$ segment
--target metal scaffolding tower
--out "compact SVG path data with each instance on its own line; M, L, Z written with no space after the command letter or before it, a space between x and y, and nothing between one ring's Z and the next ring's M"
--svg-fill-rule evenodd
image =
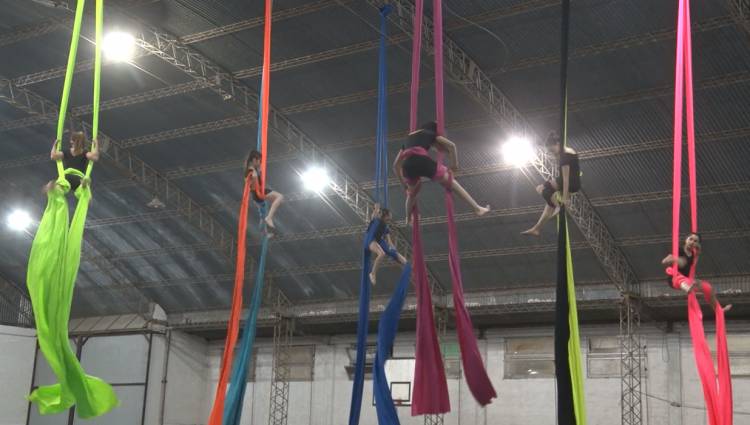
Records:
M620 326L621 358L620 366L621 372L621 417L622 425L642 425L642 405L641 396L642 366L641 362L643 351L641 346L640 325L640 310L638 305L641 301L639 294L624 293L622 297L619 316Z
M269 402L269 425L287 425L289 402L289 392L291 345L294 329L294 320L286 315L286 311L289 306L288 301L278 295L278 290L276 293L268 291L269 300L266 304L274 306L275 321L273 327L273 352L271 386ZM274 282L269 279L267 288L272 288Z

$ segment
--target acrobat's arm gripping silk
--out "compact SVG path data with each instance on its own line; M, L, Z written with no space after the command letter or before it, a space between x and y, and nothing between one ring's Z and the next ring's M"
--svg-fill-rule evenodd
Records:
M27 283L34 311L39 347L60 383L38 387L28 397L31 402L37 404L42 415L60 413L75 405L78 417L89 418L103 415L119 404L116 396L110 385L98 378L86 375L71 348L68 333L68 325L74 287L80 262L82 240L86 217L91 198L90 185L80 185L75 194L78 200L72 221L69 226L68 204L65 195L70 186L65 177L65 173L72 173L83 179L84 174L76 170L63 170L62 161L57 161L58 177L55 187L48 192L48 203L33 242L28 265ZM70 51L59 116L57 139L61 141L74 68L84 6L84 0L78 0ZM100 43L97 43L95 63L94 96L94 138L98 127L98 114L101 61ZM103 0L96 0L96 38L100 41L103 18ZM84 177L90 177L92 164L90 162Z
M686 110L686 118L691 227L691 231L698 232L697 211L697 178L695 142L690 7L690 0L680 0L678 12L675 81L673 143L673 200L672 255L677 259L680 247L680 215L682 190L683 100ZM733 421L733 399L730 367L727 348L724 312L719 304L714 305L716 324L717 361L718 373L715 371L712 356L706 340L703 324L703 316L695 292L689 292L688 297L688 317L696 364L703 390L709 425L731 425ZM687 277L680 274L676 263L667 273L672 276L673 287L679 288L683 282L701 286L707 302L713 302L710 296L713 290L707 281L695 282L696 258Z

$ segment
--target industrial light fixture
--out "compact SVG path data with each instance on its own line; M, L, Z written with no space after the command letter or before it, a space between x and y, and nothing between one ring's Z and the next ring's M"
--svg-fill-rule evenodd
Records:
M32 222L32 220L28 212L21 210L15 210L9 214L6 222L9 228L15 231L21 232L26 230Z
M325 168L315 166L310 168L301 175L304 187L308 190L320 193L324 191L329 185L331 181Z
M507 164L520 168L532 161L535 155L533 147L531 142L528 138L516 136L513 136L506 141L502 147L503 158Z
M133 58L135 51L135 38L129 33L117 31L114 31L107 34L104 38L102 46L102 50L108 59L118 62L128 62Z
M154 209L161 209L165 208L166 205L159 199L157 195L154 195L153 199L147 204L148 207Z

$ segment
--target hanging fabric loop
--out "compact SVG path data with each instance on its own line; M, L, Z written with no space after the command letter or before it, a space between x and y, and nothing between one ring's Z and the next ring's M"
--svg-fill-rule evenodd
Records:
M81 184L75 193L77 203L73 219L69 222L68 204L65 195L71 187L65 175L75 176L82 179L90 177L93 164L90 160L85 172L75 169L64 169L63 160L56 161L58 178L52 188L47 192L48 202L32 244L27 273L27 285L33 308L37 330L37 339L41 351L59 382L55 384L39 386L28 397L30 402L36 404L43 415L60 413L74 406L79 418L93 418L104 414L120 404L111 385L98 378L86 374L70 346L68 327L75 283L80 263L84 227L91 198L91 190L89 184ZM68 60L59 113L55 147L59 152L62 148L62 141L81 29L85 0L78 0L76 10ZM103 18L103 0L96 0L95 33L96 48L94 72L93 123L95 138L98 132L101 62L101 47Z
M234 285L231 308L219 378L212 408L207 425L236 425L240 423L245 392L247 375L252 359L252 349L255 339L257 318L262 298L264 283L264 275L269 241L268 234L263 233L254 288L242 335L238 340L240 328L240 319L243 303L246 251L247 225L251 186L251 178L246 175L240 207L237 241L237 252ZM256 146L261 155L261 167L258 179L254 187L255 196L262 201L258 207L261 218L265 218L265 186L268 150L268 119L270 84L272 0L265 0L263 69L259 102L258 128ZM238 341L240 348L239 356L235 359L235 351ZM263 230L266 226L265 221L261 220Z
M413 271L417 292L417 338L412 415L447 413L450 409L446 378L432 310L432 298L422 244L418 207L411 210L412 220ZM454 306L456 310L456 324L462 363L467 384L477 402L483 405L489 404L496 394L485 368L483 360L479 351L470 316L464 302L462 281L452 194L447 184L445 195L448 229L449 261ZM435 69L435 96L437 135L445 134L443 78L443 52L442 1L433 0L433 42ZM410 132L417 129L420 60L422 40L423 0L416 0L413 33L412 68L410 98ZM438 163L442 162L442 154L438 152Z
M707 302L711 303L715 312L716 328L716 352L718 372L714 369L713 359L707 343L703 326L703 315L694 290L688 292L688 318L696 364L701 382L705 401L709 425L731 425L733 421L733 401L731 375L727 345L724 311L721 305L710 295L714 290L708 282L696 280L696 267L698 262L699 252L693 252L694 260L690 268L689 276L684 276L679 272L677 262L666 271L671 276L673 288L698 285L701 289ZM690 228L693 233L698 232L697 175L695 144L692 57L690 10L690 0L679 0L678 10L673 135L673 206L672 229L672 255L675 260L679 258L680 246L680 219L682 180L683 119L683 104L685 108L687 139L690 209Z

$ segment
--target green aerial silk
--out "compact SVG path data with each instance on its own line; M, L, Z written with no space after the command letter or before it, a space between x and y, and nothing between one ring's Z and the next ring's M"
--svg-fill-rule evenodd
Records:
M27 272L27 284L34 311L39 347L60 383L38 387L27 398L38 405L40 413L44 415L63 412L75 405L79 418L90 418L104 414L120 404L111 385L98 378L86 375L69 344L68 325L74 287L80 262L82 241L85 222L91 198L91 190L88 182L92 168L92 161L88 165L85 174L75 169L63 170L62 161L57 161L58 178L54 187L48 193L48 203L33 242ZM73 34L58 123L57 148L59 149L69 96L85 0L78 0ZM96 0L96 37L93 139L97 138L101 63L101 33L103 18L102 0ZM64 174L72 174L86 180L76 189L77 206L70 226L66 194L71 188Z

